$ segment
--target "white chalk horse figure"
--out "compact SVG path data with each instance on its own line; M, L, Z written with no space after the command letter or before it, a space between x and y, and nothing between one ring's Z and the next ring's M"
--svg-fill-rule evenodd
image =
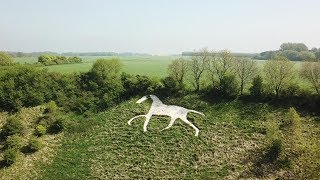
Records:
M149 122L152 115L163 115L170 116L171 120L168 126L161 130L169 129L173 125L175 120L179 118L186 123L196 130L195 136L198 136L199 132L199 129L188 120L187 117L188 112L191 112L199 114L203 116L206 116L202 113L194 110L187 109L183 107L173 105L169 105L163 104L159 98L157 96L153 95L148 95L144 96L135 103L141 103L150 98L154 101L153 102L149 111L146 115L139 115L132 118L128 121L128 124L131 125L131 122L135 119L139 117L146 117L146 119L143 128L144 132L148 131L147 130L147 126Z

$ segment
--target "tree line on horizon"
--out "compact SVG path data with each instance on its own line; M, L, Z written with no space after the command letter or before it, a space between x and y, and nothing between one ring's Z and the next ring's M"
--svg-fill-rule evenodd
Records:
M315 47L310 50L309 49L304 43L282 43L279 50L271 51L266 51L262 52L258 55L253 57L254 59L263 60L269 60L278 55L283 56L292 61L304 61L308 60L309 61L313 61L320 60L320 48L317 48Z
M144 53L139 53L125 52L121 53L111 52L67 52L61 53L49 51L37 52L29 52L31 53L23 52L15 52L9 51L4 53L8 54L13 57L38 57L42 55L62 56L151 56L150 54Z

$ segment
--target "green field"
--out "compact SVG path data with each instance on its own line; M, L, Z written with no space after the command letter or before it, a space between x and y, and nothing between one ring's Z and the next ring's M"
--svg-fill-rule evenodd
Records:
M90 70L93 64L97 59L102 58L107 59L116 58L120 59L120 60L123 65L123 71L127 73L132 74L146 75L151 77L162 78L167 76L167 68L170 63L175 59L179 58L179 56L132 56L124 57L96 56L86 56L82 57L84 63L71 64L67 64L46 66L42 66L39 68L46 68L52 72L70 73L79 72L86 72ZM37 63L37 57L22 57L20 58L15 58L15 61L21 63ZM304 89L310 89L310 84L298 78L298 76L294 81L294 83L298 84ZM258 68L262 69L263 65L266 61L262 60L256 60L258 63ZM301 66L301 62L295 62L297 71ZM204 87L210 82L203 82ZM187 81L187 85L191 87L190 81Z
M102 58L107 59L115 58L119 58L124 65L123 70L128 73L132 74L136 74L152 76L157 77L164 77L167 72L167 67L171 62L171 61L179 57L171 56L143 56L121 57L113 57L107 56L105 57L88 56L84 57L80 57L83 59L83 63L75 64L68 64L58 65L46 66L42 68L48 68L49 71L60 72L64 73L81 72L86 72L90 70L92 66L96 59ZM15 61L21 63L37 63L37 57L24 57L22 58L15 58Z
M90 70L93 64L97 59L102 58L106 59L117 58L124 64L123 71L127 73L134 74L146 75L156 77L165 77L167 73L167 68L171 61L175 59L179 58L179 56L130 56L126 57L122 56L121 57L99 56L86 56L82 57L84 63L72 64L67 64L47 66L41 68L46 68L50 71L55 72L67 73L80 72L86 72ZM22 57L20 58L15 58L15 61L21 63L37 63L37 57ZM257 60L259 69L260 67L261 69L265 61L263 60ZM297 70L301 66L301 62L295 62Z

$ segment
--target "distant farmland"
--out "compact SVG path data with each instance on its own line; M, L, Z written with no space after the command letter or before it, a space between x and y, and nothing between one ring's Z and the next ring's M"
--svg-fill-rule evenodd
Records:
M163 77L166 75L167 67L171 62L178 57L172 56L140 56L120 57L100 56L102 57L96 56L86 56L82 57L84 63L70 64L57 65L47 66L43 66L43 68L48 68L49 71L59 72L66 73L81 72L85 72L90 70L95 60L102 58L108 59L115 58L119 58L124 66L124 72L132 74L136 74L152 76L157 77ZM37 57L23 57L21 58L15 58L15 61L21 63L37 63Z
M114 56L79 56L83 59L83 63L69 64L56 65L46 66L40 68L48 68L49 71L56 72L66 73L81 72L86 72L90 70L93 64L97 59L102 58L106 59L119 58L121 62L122 62L124 66L123 68L124 72L131 74L135 74L151 76L156 77L165 77L167 73L167 68L170 63L175 59L179 58L179 56L122 56L118 57ZM38 61L37 57L21 57L19 58L15 58L15 61L21 63L35 63ZM259 66L261 69L263 65L266 60L257 60ZM296 68L300 68L300 62L296 62ZM190 57L185 56L183 58L187 59Z

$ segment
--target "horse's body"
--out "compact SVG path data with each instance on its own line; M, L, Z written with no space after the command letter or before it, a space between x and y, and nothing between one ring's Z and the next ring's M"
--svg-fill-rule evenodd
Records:
M141 103L149 98L150 98L154 101L153 102L148 113L145 115L139 115L132 118L128 121L129 126L130 125L132 121L136 118L144 116L145 118L146 116L146 120L144 124L144 132L148 131L147 130L147 126L149 122L152 115L161 115L170 116L171 120L168 126L161 130L169 129L173 125L175 120L179 118L195 129L196 133L195 132L195 136L198 136L199 130L196 126L194 126L188 119L187 121L187 116L188 112L192 112L197 113L204 116L204 114L200 112L193 110L187 109L183 107L173 105L169 105L163 104L159 98L154 95L150 95L148 96L144 96L135 103Z

